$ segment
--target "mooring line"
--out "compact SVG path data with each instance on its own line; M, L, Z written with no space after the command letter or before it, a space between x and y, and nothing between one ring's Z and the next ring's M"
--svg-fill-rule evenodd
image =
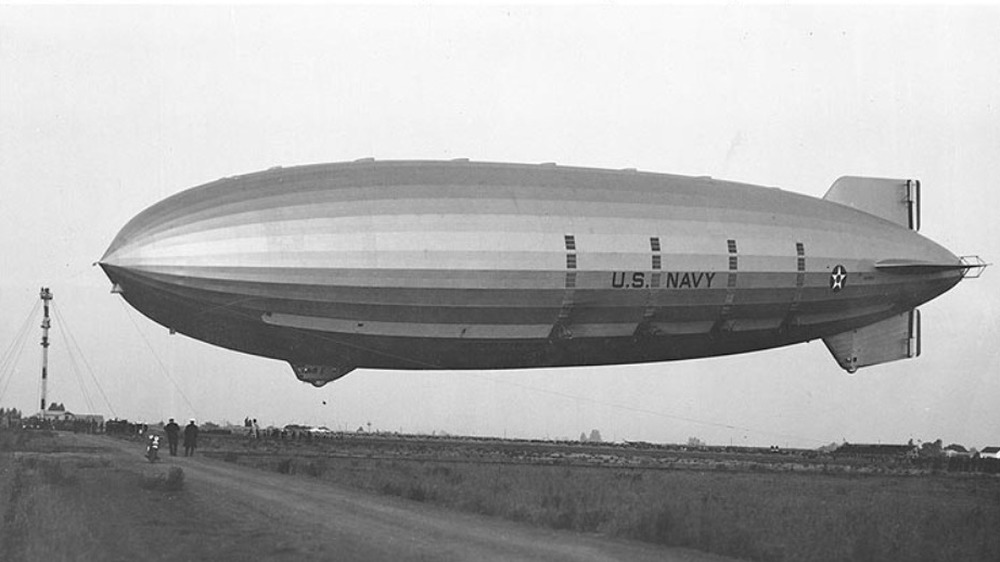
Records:
M69 329L69 323L65 321L57 307L53 306L52 309L60 325L64 327L67 338L67 343L70 344L67 348L70 353L71 360L76 368L75 360L73 360L73 353L72 349L76 348L76 353L86 368L90 376L113 416L118 417L114 409L103 388L86 358L72 331ZM83 384L81 379L81 388L83 388Z
M4 396L11 381L14 378L13 371L26 343L31 319L34 317L40 307L40 301L36 300L15 336L11 341L0 362L0 381L3 381L3 387L0 391L0 399ZM5 374L8 368L10 368L10 372Z
M156 362L160 367L164 375L176 389L196 417L200 417L197 410L182 389L173 378L164 364L156 353L153 347L144 334L139 328L128 309L123 300L119 300L120 304L126 310L126 315L146 345Z

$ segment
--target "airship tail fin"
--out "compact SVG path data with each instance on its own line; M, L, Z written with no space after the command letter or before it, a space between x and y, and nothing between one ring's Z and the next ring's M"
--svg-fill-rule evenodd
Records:
M824 338L824 342L838 363L849 373L853 373L859 368L918 356L920 352L920 315L916 308L899 315L853 330Z
M836 180L825 195L823 199L854 208L860 211L880 217L914 230L920 230L919 200L920 180L910 180L845 176Z

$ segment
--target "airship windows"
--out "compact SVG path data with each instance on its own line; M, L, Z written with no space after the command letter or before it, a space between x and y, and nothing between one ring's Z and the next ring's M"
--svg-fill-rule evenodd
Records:
M566 267L567 269L565 281L565 285L566 289L574 289L576 286L576 278L577 260L575 236L571 234L567 234L564 238L566 252Z
M727 282L727 287L726 306L723 311L725 316L729 312L728 308L734 300L735 296L734 289L736 288L738 263L737 246L735 239L729 239L727 243L729 255L729 272Z
M565 247L567 252L566 257L566 265L567 269L576 269L577 265L576 247L574 235L567 234L565 237Z
M805 255L804 244L800 242L796 242L797 264L796 286L800 289L804 286L806 266L805 263ZM798 300L798 294L795 299Z
M650 244L652 255L652 261L651 266L653 270L661 270L661 257L660 253L661 249L660 241L659 237L650 237ZM656 282L653 286L658 287L660 283Z

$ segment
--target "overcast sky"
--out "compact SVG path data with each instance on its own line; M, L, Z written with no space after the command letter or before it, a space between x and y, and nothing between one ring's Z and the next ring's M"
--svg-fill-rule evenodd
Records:
M123 303L95 263L128 219L168 195L214 179L279 166L368 158L541 162L702 175L772 186L820 197L837 177L848 174L922 179L923 234L956 252L1000 261L997 191L1000 175L1000 11L997 7L559 7L257 8L0 6L0 315L0 406L35 411L40 393L39 313L30 320L22 353L8 352L45 284L53 289L57 315L52 334L49 397L76 412L101 411L133 419L156 421L170 417L239 422L247 415L266 425L299 422L349 429L371 422L373 429L569 439L598 428L605 439L681 442L694 435L710 443L814 447L831 441L882 442L941 439L979 448L1000 443L1000 271L993 269L923 306L923 356L846 375L820 341L740 356L636 366L500 372L357 371L320 389L296 381L288 364L229 351L167 332Z

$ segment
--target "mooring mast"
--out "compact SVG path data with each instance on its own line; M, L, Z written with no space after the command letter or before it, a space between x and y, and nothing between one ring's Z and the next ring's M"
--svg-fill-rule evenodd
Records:
M44 417L46 405L47 367L49 342L48 337L48 332L50 327L49 302L54 298L48 287L42 287L40 291L40 297L43 302L43 320L41 325L42 331L42 338L41 342L42 350L42 370L41 403L41 412Z

